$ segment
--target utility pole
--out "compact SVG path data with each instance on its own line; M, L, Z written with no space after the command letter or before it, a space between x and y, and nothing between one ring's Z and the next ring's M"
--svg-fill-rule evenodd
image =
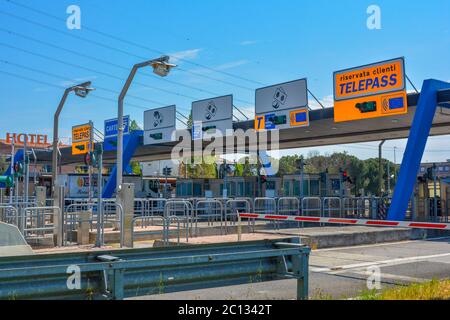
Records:
M382 197L383 195L384 188L383 187L384 183L383 182L383 174L384 172L382 164L382 147L385 142L385 140L382 140L379 145L379 196Z
M69 94L73 91L78 96L82 98L86 97L90 91L95 90L89 87L92 83L89 81L84 83L74 86L67 88L64 92L56 111L54 115L53 132L53 140L52 163L52 196L54 197L56 193L56 183L58 172L57 173L58 163L58 153L59 131L59 117L62 110Z
M15 147L14 138L11 145L11 176L13 177L14 181L14 187L12 188L10 188L9 195L9 202L12 206L13 200L13 193L17 187L17 185L14 176L14 163Z

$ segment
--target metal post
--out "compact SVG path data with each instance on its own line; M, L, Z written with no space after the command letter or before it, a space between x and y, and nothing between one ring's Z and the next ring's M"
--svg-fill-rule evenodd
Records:
M391 193L390 176L390 164L388 160L387 165L387 190L389 197Z
M24 202L26 203L28 202L29 190L29 161L27 153L27 137L24 141L24 168L25 172L24 183Z
M90 204L92 200L93 189L92 178L92 166L90 165L88 165L88 181L89 185L88 192L88 200ZM93 122L91 121L89 121L90 131L90 138L88 152L92 151L93 149Z
M117 170L116 177L116 194L118 194L123 181L123 129L123 101L133 80L138 69L149 65L152 62L148 61L147 62L141 63L134 65L125 83L119 96L118 103L118 123L117 146L117 155L116 166ZM119 200L118 196L115 197Z
M97 209L97 229L96 246L99 247L103 246L104 241L103 236L104 225L102 196L103 182L102 170L103 164L103 149L100 143L97 148L98 167L97 196L98 194Z
M228 184L227 173L227 163L225 158L224 161L224 167L223 174L224 180L223 178L224 183L223 194L223 198L228 198L228 187L227 182Z
M14 178L14 161L15 149L14 139L13 139L11 147L11 174ZM13 194L16 188L17 188L17 184L15 183L14 183L14 187L9 189L9 202L12 206L13 200ZM15 180L13 181L16 182Z
M385 140L382 140L379 145L379 183L379 196L382 197L383 195L383 174L382 157L382 147L385 142Z
M300 161L300 171L301 169L300 175L301 173L300 180L300 198L301 200L304 196L304 163L303 158L301 158Z
M59 133L58 129L59 123L59 116L66 101L68 95L72 89L68 87L64 92L57 109L54 115L53 132L53 140L52 163L52 197L54 198L56 191L57 170L58 164L58 149Z
M433 221L436 221L437 219L437 182L436 165L434 162L432 170L433 175L433 179L434 187L433 185L434 191L434 197L433 202L434 204Z

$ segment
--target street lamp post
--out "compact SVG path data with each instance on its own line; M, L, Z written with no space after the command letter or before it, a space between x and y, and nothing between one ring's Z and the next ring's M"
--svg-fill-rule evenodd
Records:
M82 98L86 97L90 91L95 90L89 87L92 83L89 81L78 85L67 88L64 92L57 109L54 115L53 134L53 141L52 164L52 196L54 197L56 189L57 170L58 162L58 150L59 133L58 129L59 123L59 117L62 110L69 94L74 91L76 95Z
M144 62L134 65L131 71L119 96L118 103L118 123L117 146L117 153L116 166L117 170L116 177L116 198L118 202L120 201L118 195L122 184L123 178L123 108L123 101L134 78L138 70L145 67L149 66L153 66L153 72L158 75L163 77L168 75L171 69L172 68L177 66L173 64L169 64L169 56L162 56L162 57Z

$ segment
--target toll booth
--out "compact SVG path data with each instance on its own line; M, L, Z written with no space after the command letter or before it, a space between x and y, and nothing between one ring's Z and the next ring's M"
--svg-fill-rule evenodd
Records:
M179 179L176 183L176 196L180 198L199 197L204 197L205 195L205 185L204 180L206 179Z
M279 177L267 177L266 182L262 187L262 192L263 190L262 196L268 197L272 197L273 198L282 196L282 191L281 193L282 185L282 181L283 179Z
M318 196L324 197L335 196L339 196L340 186L340 179L338 174L303 174L303 196L307 197ZM300 197L300 191L301 175L285 175L283 178L281 194L287 197Z
M257 177L227 177L227 191L229 197L255 197L256 191ZM209 179L210 185L210 189L213 197L222 197L223 193L224 185L224 179Z

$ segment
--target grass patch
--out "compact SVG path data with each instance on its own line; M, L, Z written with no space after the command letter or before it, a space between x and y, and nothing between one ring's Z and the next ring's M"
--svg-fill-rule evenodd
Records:
M433 280L428 282L412 284L407 286L386 289L379 292L373 290L365 292L358 298L362 300L450 300L450 278L445 280Z

